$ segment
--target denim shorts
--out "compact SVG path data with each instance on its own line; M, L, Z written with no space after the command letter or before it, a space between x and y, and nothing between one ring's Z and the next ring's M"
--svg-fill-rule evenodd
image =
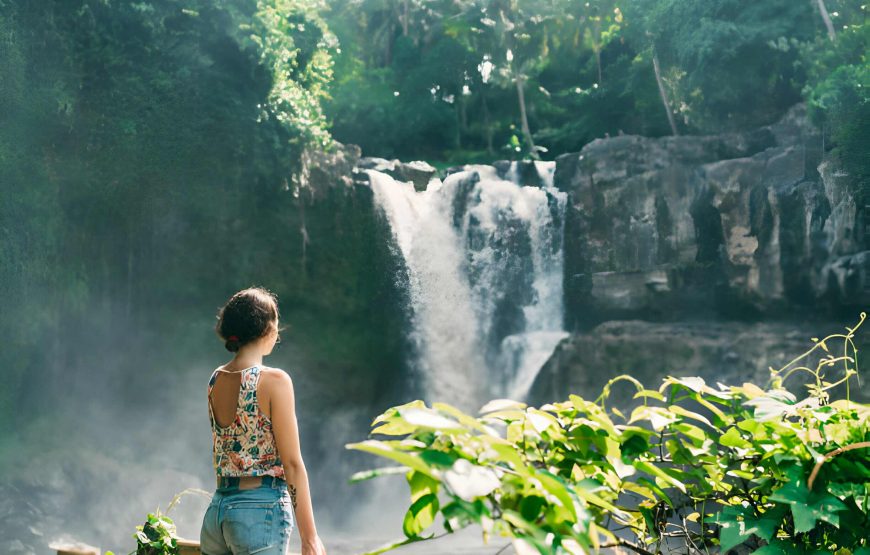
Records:
M204 516L200 533L200 547L202 555L284 555L288 553L290 536L294 527L292 503L285 480L265 480L258 488L240 489L235 485L216 489Z

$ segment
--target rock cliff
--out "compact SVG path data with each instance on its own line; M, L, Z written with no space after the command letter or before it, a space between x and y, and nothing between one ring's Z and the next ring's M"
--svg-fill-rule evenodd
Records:
M743 133L653 138L628 135L592 141L578 153L563 154L556 159L555 186L571 195L566 221L565 268L566 323L569 329L586 329L606 320L634 318L659 321L719 318L757 321L769 317L791 317L808 313L851 320L868 300L868 247L863 227L863 213L851 192L855 186L824 153L821 134L807 122L804 105L798 104L774 124Z

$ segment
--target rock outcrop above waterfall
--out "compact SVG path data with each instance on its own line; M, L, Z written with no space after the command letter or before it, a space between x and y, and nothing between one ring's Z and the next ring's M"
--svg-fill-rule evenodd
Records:
M650 138L630 135L594 140L579 152L558 156L553 184L570 195L565 232L565 279L566 323L570 329L583 329L611 319L676 320L686 318L755 319L792 316L803 311L853 317L870 299L870 253L863 232L862 215L851 192L855 185L824 155L821 134L807 122L804 105L796 105L779 122L748 132L717 135Z
M384 173L399 181L411 182L417 190L425 190L431 178L438 177L436 168L424 161L403 162L397 159L390 160L378 157L362 157L360 146L335 142L332 149L328 151L316 150L306 150L302 156L302 168L298 175L294 177L298 184L309 189L314 199L323 198L326 193L338 189L350 189L354 186L369 187L369 179L364 170L371 169Z
M425 190L431 178L437 177L437 169L423 161L402 162L397 159L389 160L383 158L373 157L364 157L359 159L356 165L357 171L367 169L373 169L388 175L399 181L412 182L416 191L420 191ZM366 178L361 177L360 180L364 181Z

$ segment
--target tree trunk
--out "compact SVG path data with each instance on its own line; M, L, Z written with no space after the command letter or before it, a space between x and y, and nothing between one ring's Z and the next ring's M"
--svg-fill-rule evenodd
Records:
M402 24L403 36L408 36L409 28L409 0L403 0L403 9Z
M392 50L394 38L393 35L393 28L394 24L391 20L387 28L386 42L385 46L384 61L384 67L390 67L392 60Z
M462 144L462 136L466 133L468 128L467 115L466 99L465 95L460 92L458 96L458 121L457 140L457 144L460 148Z
M467 100L465 94L461 93L458 95L460 103L460 128L464 134L468 129Z
M532 157L537 160L540 159L534 144L530 130L527 117L526 105L524 95L524 77L518 73L515 73L515 81L517 90L518 100L520 111L522 131L530 150Z
M835 30L823 0L816 0L821 16L826 26L829 38L831 41L835 41L836 37Z
M603 81L602 77L601 58L600 48L596 47L595 52L597 66L598 72L598 81L599 87L601 86Z
M457 149L462 148L461 136L462 138L463 124L462 122L463 118L463 100L460 95L460 97L456 99L456 103L455 110L457 126L456 127L456 132L454 142Z
M490 155L494 154L493 141L493 134L488 107L486 100L485 87L481 87L481 94L484 119L484 126L486 135L487 151Z
M298 197L296 200L298 203L298 210L300 221L300 227L301 249L302 251L300 261L301 274L305 279L307 276L307 248L310 241L305 219L304 202L305 204L305 191L300 188Z
M601 59L601 45L600 40L601 36L600 25L600 20L596 18L594 28L594 34L593 43L597 66L598 74L598 81L599 87L603 85Z
M664 86L661 77L660 68L654 45L652 48L652 56L654 71L661 99L666 111L671 129L673 135L678 135L677 129Z

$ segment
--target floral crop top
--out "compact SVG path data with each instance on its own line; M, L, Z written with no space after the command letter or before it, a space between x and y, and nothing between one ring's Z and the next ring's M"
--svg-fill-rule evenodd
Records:
M257 386L261 372L257 365L241 371L241 382L235 419L229 426L222 428L217 424L213 412L210 395L220 369L215 369L208 382L208 404L213 440L213 466L218 477L243 476L260 476L269 475L284 478L284 471L273 436L271 421L260 410L257 398Z

